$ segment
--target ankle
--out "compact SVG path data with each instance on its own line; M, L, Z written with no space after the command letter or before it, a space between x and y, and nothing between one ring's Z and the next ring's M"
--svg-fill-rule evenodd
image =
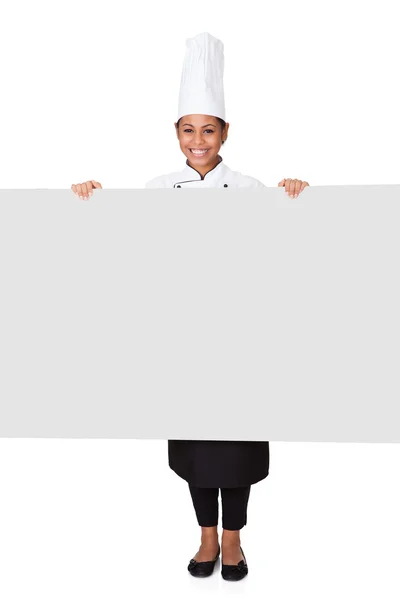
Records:
M223 549L224 548L230 548L235 547L240 548L241 546L241 542L236 540L223 540L221 545Z
M228 532L223 531L222 540L222 546L240 546L241 544L240 535L240 531L229 531L228 529Z
M201 538L201 543L204 544L210 544L219 543L218 535L202 535Z
M207 534L201 536L201 544L205 546L210 546L219 545L219 541L218 536L217 534L213 535Z

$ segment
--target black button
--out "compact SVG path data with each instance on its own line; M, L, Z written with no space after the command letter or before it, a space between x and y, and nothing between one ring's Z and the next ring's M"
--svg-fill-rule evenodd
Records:
M177 185L177 188L181 188L181 185Z
M224 187L228 187L228 184L224 184Z

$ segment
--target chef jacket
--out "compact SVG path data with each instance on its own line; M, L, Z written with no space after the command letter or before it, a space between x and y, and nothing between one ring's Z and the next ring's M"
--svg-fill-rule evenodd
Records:
M179 476L193 486L211 488L231 488L252 485L267 477L269 472L269 441L211 441L177 440L168 440L168 448L169 466ZM198 171L190 166L187 161L184 169L179 171L157 177L146 183L145 188L237 188L242 187L261 188L266 187L263 183L254 178L231 170L219 156L220 162L203 177Z
M146 183L145 188L206 188L210 187L217 188L238 188L243 187L262 188L266 187L262 182L252 177L244 175L240 172L231 170L223 161L221 156L220 161L215 167L203 176L195 169L189 165L187 159L185 169L159 176Z

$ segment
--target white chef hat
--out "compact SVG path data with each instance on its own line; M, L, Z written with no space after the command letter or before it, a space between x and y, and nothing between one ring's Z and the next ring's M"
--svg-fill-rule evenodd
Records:
M202 114L214 116L225 120L225 106L223 81L224 69L224 46L222 42L208 33L202 33L186 40L186 53L182 70L181 83L179 96L178 119L185 115L194 114Z

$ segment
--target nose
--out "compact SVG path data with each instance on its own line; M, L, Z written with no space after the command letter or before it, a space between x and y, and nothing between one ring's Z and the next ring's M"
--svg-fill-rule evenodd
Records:
M196 145L202 145L203 143L203 136L201 132L200 132L195 135L195 141Z

